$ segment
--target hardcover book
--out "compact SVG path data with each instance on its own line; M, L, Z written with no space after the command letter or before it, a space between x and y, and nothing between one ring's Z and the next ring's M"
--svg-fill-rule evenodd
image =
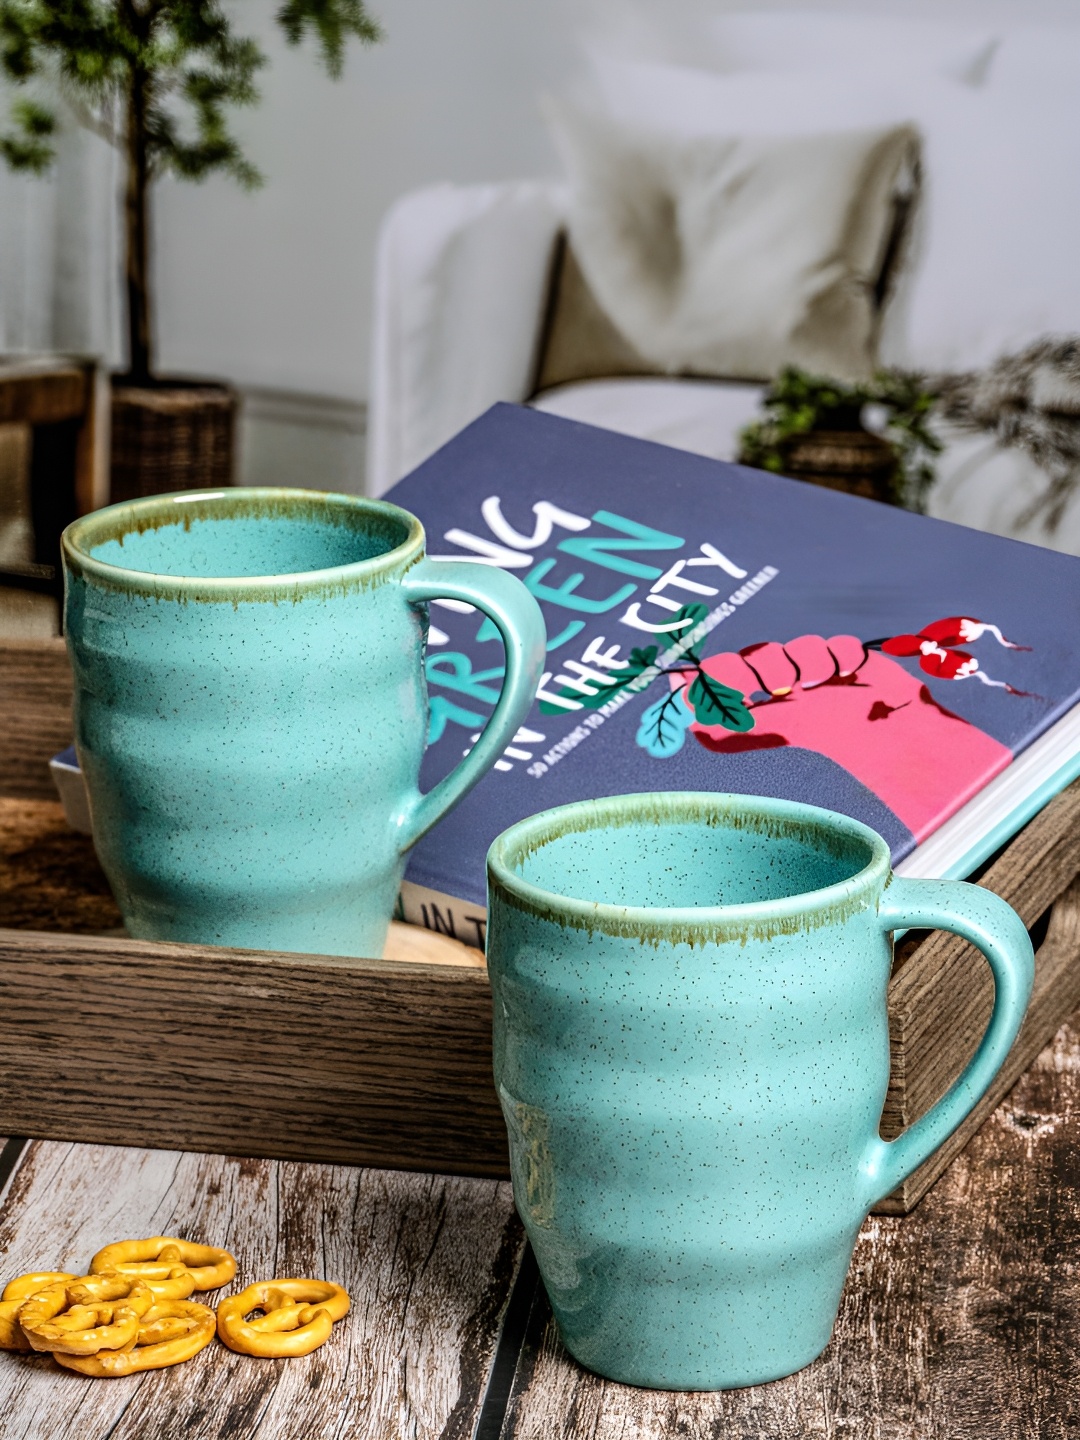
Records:
M900 874L967 875L1079 773L1080 763L1080 559L507 404L490 410L392 489L386 497L420 516L432 556L502 566L521 578L542 605L548 630L548 661L531 713L492 772L413 850L402 895L402 917L477 945L484 941L486 849L501 829L530 813L589 796L657 790L705 790L789 797L852 815L885 836ZM421 783L429 789L469 750L496 703L503 669L502 643L492 622L458 601L432 603L426 659L431 724Z

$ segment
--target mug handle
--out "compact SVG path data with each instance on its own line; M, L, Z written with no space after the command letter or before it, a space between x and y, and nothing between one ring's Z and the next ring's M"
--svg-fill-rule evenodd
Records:
M426 794L418 794L402 816L399 854L409 849L486 774L509 743L531 708L546 656L546 628L537 600L517 578L497 568L468 563L423 558L400 581L408 602L416 606L433 599L454 599L476 606L495 623L504 643L506 664L500 697L480 737L467 756Z
M1005 901L987 889L961 882L907 879L893 876L882 898L877 919L885 931L913 927L941 929L963 936L981 951L991 967L995 988L994 1007L986 1031L970 1063L945 1095L924 1115L890 1143L876 1134L863 1160L862 1171L867 1210L891 1192L946 1140L984 1095L1007 1056L1024 1019L1034 977L1034 957L1031 941L1019 916Z

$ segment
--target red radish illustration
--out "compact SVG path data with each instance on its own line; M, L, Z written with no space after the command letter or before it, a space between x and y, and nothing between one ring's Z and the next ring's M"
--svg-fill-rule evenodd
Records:
M990 634L1004 647L1015 650L1031 649L1007 640L996 625L969 617L950 617L930 623L916 634L903 634L876 642L869 642L868 648L879 649L887 654L906 657L920 656L920 669L936 678L954 680L975 678L986 685L1020 695L1028 694L1002 681L994 680L982 670L976 657L958 647Z

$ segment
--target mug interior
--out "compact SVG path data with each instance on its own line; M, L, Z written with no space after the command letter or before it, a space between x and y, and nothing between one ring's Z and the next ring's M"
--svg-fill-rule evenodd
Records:
M416 525L414 518L390 505L349 497L301 491L238 491L158 497L98 512L80 523L74 537L77 549L97 562L140 573L201 579L296 575L339 568L387 556L410 540Z
M587 904L674 909L710 908L778 901L825 889L855 878L875 860L875 837L854 824L849 831L839 816L836 825L811 818L815 812L804 806L798 819L745 807L714 807L697 816L686 813L687 806L672 795L673 810L652 805L640 815L597 816L593 826L550 831L506 858L513 872L544 892Z

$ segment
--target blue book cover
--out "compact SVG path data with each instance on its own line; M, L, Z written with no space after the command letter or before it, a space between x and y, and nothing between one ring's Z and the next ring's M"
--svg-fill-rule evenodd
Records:
M482 940L486 849L502 828L533 812L591 796L664 789L754 793L806 801L851 815L879 830L900 862L1069 712L1080 697L1080 559L507 404L494 407L393 488L386 497L420 516L431 555L503 566L526 584L541 603L548 631L548 659L532 711L496 767L414 850L406 873L404 916L476 943ZM429 789L467 753L495 704L503 670L502 644L491 621L459 604L434 602L426 664L431 713L421 786Z

